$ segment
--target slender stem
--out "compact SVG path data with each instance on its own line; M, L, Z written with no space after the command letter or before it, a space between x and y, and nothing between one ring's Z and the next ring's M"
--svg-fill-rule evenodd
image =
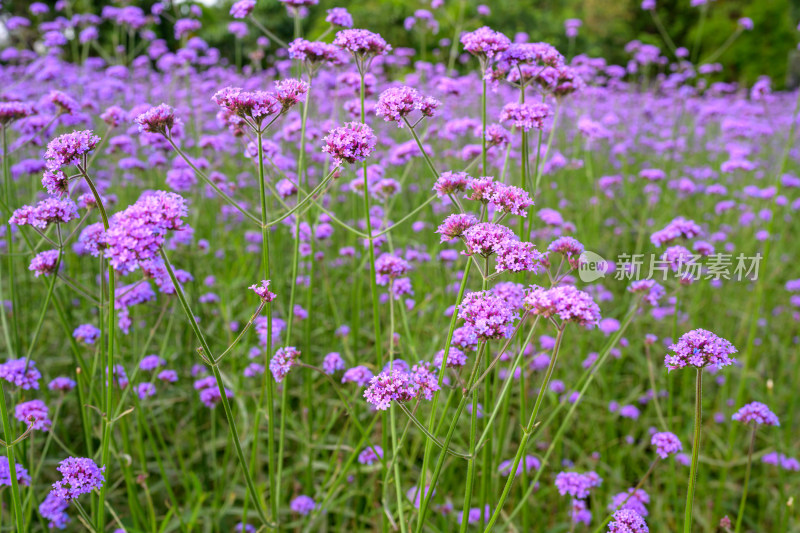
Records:
M261 499L250 474L242 448L222 377L217 364L210 365L218 387L228 424L229 432L234 444L240 466L244 474L250 496L254 503L260 519L264 525L270 528L276 527L267 518L262 499ZM181 286L176 277L166 252L161 248L160 253L169 276L174 286L176 295L195 335L200 343L205 355L209 360L213 360L213 355L208 344L199 328L194 315L186 299Z
M693 501L697 475L699 452L701 442L702 422L702 368L698 368L696 378L696 393L694 431L694 436L692 452L692 459L686 503L684 518L684 533L691 533L692 529L693 507Z
M745 477L742 496L737 516L735 528L735 533L739 533L740 532L744 514L748 491L751 469L753 452L756 438L757 425L753 424L748 454L748 459L745 473Z
M523 435L521 440L507 479L505 486L498 502L485 530L487 532L491 531L499 516L505 502L511 490L516 475L517 469L523 457L527 443L533 431L538 413L542 403L556 364L565 329L565 325L559 328L552 355L535 403L533 411L527 425L523 431Z
M9 473L11 480L11 496L17 531L25 531L22 507L22 502L17 477L14 448L13 443L6 446L6 452L8 459ZM0 379L0 415L2 419L4 438L6 442L11 443L12 441L12 433L5 396L4 387Z

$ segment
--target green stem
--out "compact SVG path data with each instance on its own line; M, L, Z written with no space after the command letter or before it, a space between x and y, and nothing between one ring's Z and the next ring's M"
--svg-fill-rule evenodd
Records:
M753 425L748 454L748 460L745 473L745 477L742 496L737 516L735 528L735 533L739 533L741 529L747 497L750 477L751 472L752 458L756 437L757 424L753 424Z
M15 456L13 445L7 445L6 450L9 468L9 473L11 480L11 496L17 531L25 531L24 524L22 506L22 502L17 479ZM4 436L5 441L9 443L13 442L12 429L10 423L6 401L4 387L0 379L0 416L2 416L2 420Z
M210 365L216 381L227 420L230 434L234 444L240 466L244 474L248 490L257 510L259 517L264 525L270 528L276 527L267 518L263 503L257 491L247 465L240 441L222 377L217 364ZM199 328L194 315L186 299L181 286L176 277L171 264L166 253L162 247L160 253L169 276L174 286L176 295L195 335L200 343L205 357L213 361L213 355L208 344Z
M566 325L562 325L559 329L549 364L542 384L539 390L533 411L527 425L523 431L523 435L521 440L507 479L505 486L493 513L486 527L485 531L490 532L499 517L501 511L515 480L517 469L523 457L527 443L533 431L538 413L542 403L556 364Z
M684 518L684 533L691 533L692 529L693 507L693 501L697 475L699 452L701 442L702 422L702 368L697 368L696 385L695 420L694 435L692 453L692 459L686 503Z

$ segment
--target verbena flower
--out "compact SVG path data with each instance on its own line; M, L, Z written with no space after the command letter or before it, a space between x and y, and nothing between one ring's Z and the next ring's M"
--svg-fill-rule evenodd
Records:
M290 507L293 512L303 515L307 515L315 509L316 505L314 501L311 497L304 495L300 495L293 499L290 503Z
M465 234L466 231L478 223L478 219L474 215L468 214L454 214L448 216L437 229L435 232L441 234L441 242L445 242L459 237Z
M341 381L343 383L353 382L360 387L367 385L374 376L374 375L367 367L359 365L345 371Z
M608 528L609 533L649 533L649 530L643 518L637 512L627 509L622 509L614 513L612 521L608 524Z
M345 363L341 356L338 352L331 352L326 355L323 360L322 366L323 370L326 374L331 375L337 371L345 369Z
M8 458L4 455L0 457L0 486L11 486L12 484ZM23 486L29 486L31 480L27 470L22 464L15 463L17 482Z
M294 365L301 354L295 347L282 347L277 350L270 362L269 368L276 382L280 383L286 376Z
M680 439L675 434L668 432L660 432L653 434L651 440L651 445L655 446L657 455L663 459L665 459L670 455L678 453L682 450L682 445Z
M163 103L157 106L152 107L135 118L136 125L138 124L140 132L156 133L167 135L179 122L174 113L174 109L168 105Z
M322 139L325 143L322 151L331 155L335 164L362 162L370 155L375 148L377 141L372 129L368 125L355 122L350 122L341 127L331 130L327 136Z
M259 285L252 285L248 287L251 290L262 299L262 301L267 303L272 302L276 298L276 294L269 291L270 280L262 280Z
M670 370L679 369L688 366L699 368L710 366L720 368L730 365L734 361L729 357L737 352L736 348L728 341L705 329L696 329L682 335L678 342L669 348L673 353L665 356L665 366Z
M54 274L58 264L59 256L60 255L58 250L49 250L40 253L33 257L29 266L29 270L33 272L36 277L43 276L48 276Z
M533 285L529 290L524 301L525 307L535 314L547 318L557 316L564 322L574 322L584 326L592 326L600 320L600 309L589 294L570 285L559 286L548 289Z
M488 291L472 292L466 294L458 307L458 317L464 320L474 331L478 338L484 340L506 338L510 336L513 331L513 322L518 317L515 311L501 298Z
M771 411L767 405L759 402L752 402L745 405L732 415L732 420L739 421L746 424L780 426L780 423L776 415Z
M246 18L253 10L256 4L256 0L237 0L232 6L229 13L233 18L240 19Z
M48 409L44 402L40 400L33 400L26 402L15 405L14 416L15 418L26 425L31 424L34 430L47 431L51 428L52 423L48 416Z
M484 26L472 32L463 33L460 40L466 51L481 58L495 58L508 49L511 44L510 39L500 32L495 31L488 27Z
M333 44L360 57L369 57L373 56L384 55L393 50L380 35L364 29L346 29L338 32L334 39Z
M69 507L69 502L59 497L55 492L51 491L42 502L39 506L39 512L43 519L47 521L49 529L63 529L72 521L66 511Z
M77 205L70 199L61 200L56 198L48 198L32 206L26 205L14 211L11 218L9 219L9 223L21 226L28 225L41 230L46 229L51 223L62 224L78 218L78 212Z
M364 398L378 410L388 410L392 401L397 401L403 403L413 399L416 395L417 391L409 373L401 370L391 370L382 372L370 380L369 385L364 393Z
M351 28L353 25L353 21L352 17L346 8L338 7L327 10L326 22L328 22L332 25L347 28Z
M383 450L380 446L376 445L374 446L368 446L359 454L357 459L360 464L367 465L371 465L378 461L380 457L383 458L384 454Z
M0 378L24 390L39 389L39 381L42 377L36 366L36 362L25 358L19 358L17 359L11 359L0 365Z
M67 501L78 498L80 495L90 493L95 489L100 489L105 482L104 474L106 466L100 467L90 458L81 458L69 457L61 462L56 469L62 474L63 478L53 484L53 492L60 498Z
M544 120L551 115L551 110L546 104L534 102L534 103L524 102L526 103L510 103L505 105L501 112L500 118L501 122L510 122L510 123L526 132L532 129L538 130L542 130L544 125Z
M599 486L602 482L602 478L595 472L591 471L583 474L576 472L561 472L556 475L555 485L558 491L562 496L567 495L577 499L584 499L588 497L592 488Z

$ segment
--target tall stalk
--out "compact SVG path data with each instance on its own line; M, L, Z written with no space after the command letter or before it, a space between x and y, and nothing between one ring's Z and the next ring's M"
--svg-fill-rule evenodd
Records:
M4 386L2 384L3 379L0 379L0 415L2 419L4 438L6 442L6 451L8 459L9 473L11 480L11 497L17 531L25 531L23 518L22 503L17 476L14 447L12 443L14 439L11 428L5 396Z
M688 487L684 518L684 533L691 533L693 513L693 501L697 475L699 451L701 442L702 422L702 368L698 368L696 378L696 392L695 411L694 434L692 453L692 460Z
M204 356L210 364L218 388L228 424L229 433L234 444L238 460L244 475L250 496L253 501L260 519L266 527L275 527L268 519L263 503L256 488L249 470L236 428L235 421L226 392L221 374L212 352L197 323L194 315L186 299L181 286L175 275L174 271L166 253L162 248L160 253L169 276L174 286L176 295L195 335L200 343Z
M741 529L747 497L752 463L752 459L756 436L757 425L753 423L748 453L748 459L745 473L745 477L742 496L740 503L735 526L735 533L739 533Z

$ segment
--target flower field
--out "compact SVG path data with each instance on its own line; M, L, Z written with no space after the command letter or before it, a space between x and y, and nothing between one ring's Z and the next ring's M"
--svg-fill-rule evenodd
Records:
M721 80L723 50L704 56L663 34L664 46L631 41L623 66L496 29L463 24L420 59L413 49L395 47L344 8L330 8L321 35L304 27L305 10L316 0L283 0L295 38L286 43L261 23L252 0L239 0L229 9L231 34L262 34L255 50L237 48L234 63L198 36L202 10L197 5L158 3L150 10L108 4L98 16L64 2L31 4L26 15L5 17L6 45L0 45L2 165L0 248L0 411L3 433L0 460L0 531L128 532L335 531L430 532L470 531L613 532L797 532L800 438L797 400L800 287L796 242L800 162L797 129L800 91L777 90L766 76L751 86ZM439 0L405 21L407 31L437 33ZM177 45L155 37L155 24L169 24ZM732 23L730 43L753 24L744 18ZM564 31L574 40L582 21L569 18ZM658 20L655 1L640 6ZM701 18L712 5L694 0Z

